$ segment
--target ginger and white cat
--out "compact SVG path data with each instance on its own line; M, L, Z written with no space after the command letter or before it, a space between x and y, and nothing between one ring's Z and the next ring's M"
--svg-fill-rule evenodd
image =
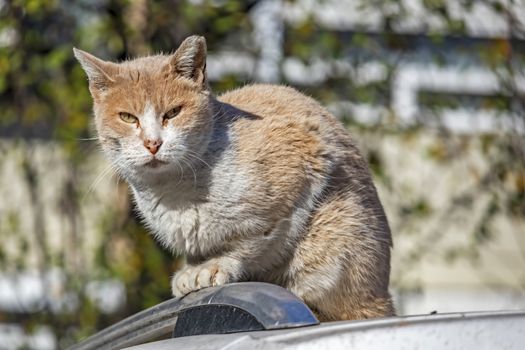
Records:
M265 85L250 85L217 97L210 91L206 77L206 45L203 37L193 36L186 39L174 54L144 57L116 64L104 61L75 48L74 53L88 75L90 91L93 97L96 128L104 152L120 175L129 183L138 208L147 226L165 246L186 256L186 266L172 278L172 292L177 297L204 287L239 281L265 281L284 286L301 298L324 320L357 319L394 315L394 310L388 288L389 283L391 236L388 224L365 161L344 127L317 102L288 87Z

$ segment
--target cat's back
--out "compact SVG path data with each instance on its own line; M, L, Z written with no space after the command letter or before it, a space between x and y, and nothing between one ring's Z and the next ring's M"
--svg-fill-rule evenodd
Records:
M323 131L327 126L325 119L333 118L318 102L290 87L284 86L264 84L253 84L231 91L219 96L218 100L229 105L227 113L231 122L230 126L239 148L240 156L244 156L250 159L277 158L286 159L292 166L295 160L299 161L309 160L315 164L315 159L327 145Z
M233 114L238 114L240 118L233 118L233 127L234 133L244 145L245 150L263 145L265 149L270 149L272 154L279 154L281 150L288 150L287 155L291 161L294 155L301 155L302 160L310 158L311 161L323 154L331 153L335 158L345 158L351 161L361 158L351 137L344 126L319 103L311 97L305 95L293 88L287 86L264 84L252 84L226 93L218 97L218 100L234 107ZM258 156L262 155L259 148ZM286 145L291 147L282 147Z
M263 84L253 84L227 92L218 98L221 102L225 102L242 110L248 112L261 118L277 118L285 116L294 116L298 118L309 115L313 112L320 112L324 109L313 99L304 95L293 88L287 86Z
M251 143L257 143L258 140L266 144L272 141L282 144L292 142L296 139L304 141L296 144L298 152L313 153L319 154L324 147L328 151L335 151L330 147L349 142L346 146L353 148L353 142L341 123L314 99L305 95L293 88L287 86L264 84L252 84L226 93L218 97L218 100L234 107L230 117L234 117L233 127L235 134Z

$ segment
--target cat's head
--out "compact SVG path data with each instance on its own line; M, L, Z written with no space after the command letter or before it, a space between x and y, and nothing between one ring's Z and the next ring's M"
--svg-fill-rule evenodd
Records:
M210 94L206 79L206 44L203 37L193 36L186 39L174 54L150 56L119 63L106 62L75 48L74 53L88 76L90 90L94 103L95 122L102 148L112 162L123 175L135 175L144 176L172 171L178 171L191 164L195 157L200 157L206 148L209 140L212 127L212 117L210 109Z

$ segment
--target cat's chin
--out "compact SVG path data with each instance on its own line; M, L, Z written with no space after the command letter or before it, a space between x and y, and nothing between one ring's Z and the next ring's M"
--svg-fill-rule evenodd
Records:
M165 168L168 164L167 162L154 158L143 165L145 168L150 169L160 169Z

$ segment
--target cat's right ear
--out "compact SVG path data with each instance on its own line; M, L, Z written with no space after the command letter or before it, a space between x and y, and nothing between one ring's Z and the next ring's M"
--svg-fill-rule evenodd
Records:
M94 97L100 93L108 89L115 81L113 77L118 73L118 67L113 63L104 61L84 51L74 48L73 49L74 55L79 62L86 73L89 81L89 87L91 92Z

